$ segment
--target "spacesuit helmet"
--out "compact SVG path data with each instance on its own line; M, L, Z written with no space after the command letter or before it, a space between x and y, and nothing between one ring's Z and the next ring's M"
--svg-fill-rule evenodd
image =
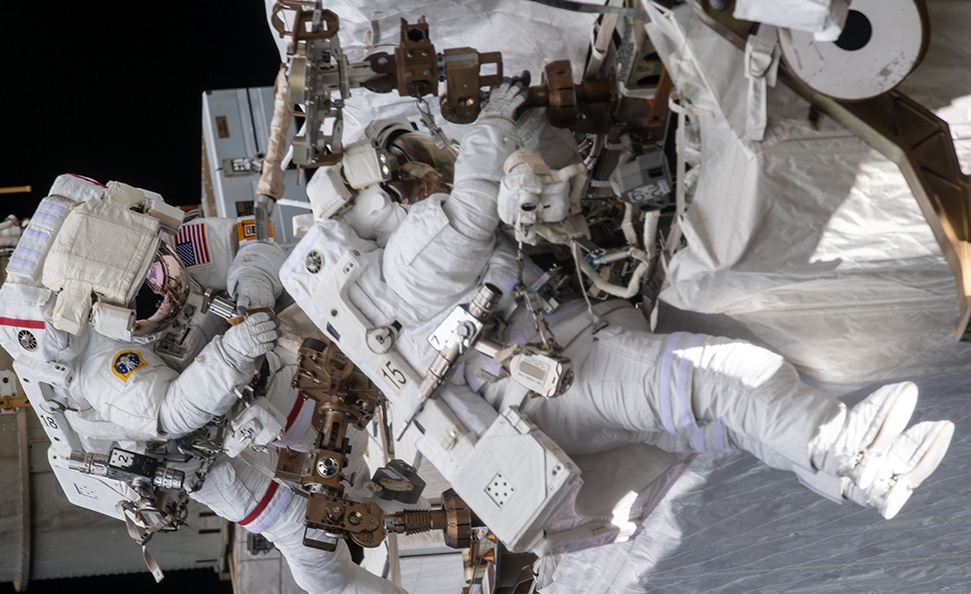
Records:
M135 309L135 324L132 332L132 336L147 336L163 330L172 325L184 308L191 291L187 269L177 253L168 244L161 242L148 269L144 280L129 307Z
M345 147L339 165L320 168L307 185L307 193L315 218L322 221L338 214L363 239L376 241L383 248L390 236L405 217L408 206L437 193L449 194L454 172L454 166L459 150L455 144L440 148L429 135L415 131L416 127L405 118L377 120L367 126L363 138Z
M378 146L386 150L393 161L394 176L385 185L389 188L396 199L403 204L408 205L422 200L435 193L448 193L453 182L454 166L458 153L458 148L452 144L440 148L430 135L416 130L411 123L403 119L373 121L366 129L367 136Z

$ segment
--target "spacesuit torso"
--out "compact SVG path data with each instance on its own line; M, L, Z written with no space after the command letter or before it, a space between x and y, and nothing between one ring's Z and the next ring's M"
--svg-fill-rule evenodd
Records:
M217 338L230 326L212 311L200 312L205 289L225 290L227 277L235 267L247 265L246 252L278 252L273 246L255 244L242 246L241 256L236 262L236 221L213 219L201 219L185 224L173 241L191 276L191 293L186 307L174 324L160 333L134 342L116 340L94 332L87 332L79 338L83 345L77 358L70 364L78 373L69 390L70 401L78 410L68 417L88 451L104 453L113 441L123 441L129 447L144 449L144 441L163 440L197 429L208 421L209 414L174 410L169 403L179 393L216 393L222 405L235 403L234 387L249 381L244 370L235 370L219 355ZM287 384L294 371L294 358L282 349L271 358L271 379L280 373L286 381L271 381L272 390L266 395L285 415L290 413L296 394Z

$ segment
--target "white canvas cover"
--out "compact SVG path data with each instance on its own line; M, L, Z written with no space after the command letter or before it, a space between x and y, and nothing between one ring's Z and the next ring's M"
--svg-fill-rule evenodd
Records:
M736 0L733 12L734 18L816 33L821 31L832 24L841 29L845 21L849 3L847 0Z
M807 375L821 381L860 382L961 370L971 364L971 345L954 341L952 326L958 316L953 278L906 182L896 165L824 115L815 131L808 122L809 105L780 83L769 95L769 122L764 142L739 141L737 118L741 96L731 66L741 52L693 19L684 23L690 45L727 117L696 117L701 136L700 176L684 229L688 245L673 260L661 298L669 306L709 316L662 314L661 319L678 328L686 324L698 331L720 333L752 339L783 354ZM934 33L926 61L900 88L949 122L965 171L971 166L971 43L965 32L971 21L971 13L963 2L930 2ZM713 99L701 105L713 111Z

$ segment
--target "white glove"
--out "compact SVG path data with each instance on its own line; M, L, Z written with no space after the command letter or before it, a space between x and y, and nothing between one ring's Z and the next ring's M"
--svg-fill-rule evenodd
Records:
M236 312L239 316L244 314L251 308L258 308L262 307L273 308L276 300L271 282L262 275L259 270L251 270L240 273L236 281Z
M21 223L14 215L9 215L4 221L0 222L0 248L7 247L16 247L22 234Z
M526 101L526 95L524 91L524 87L521 82L512 83L505 82L492 90L486 105L481 109L479 119L493 118L498 117L513 120L513 115L517 109Z
M272 308L276 299L282 292L278 274L287 256L277 244L251 241L241 246L227 272L226 288L237 300L237 314L243 314L250 308L265 307Z
M278 329L276 318L265 312L261 312L250 316L239 324L230 328L222 338L222 344L227 354L238 367L251 362L256 358L267 353L272 350L275 342L282 335Z

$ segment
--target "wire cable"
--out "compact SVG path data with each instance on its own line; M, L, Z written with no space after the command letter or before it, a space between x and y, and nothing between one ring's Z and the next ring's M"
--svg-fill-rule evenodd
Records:
M634 8L610 6L589 4L570 0L528 0L534 2L555 8L574 11L574 12L600 14L612 13L630 17L650 23L650 19L646 11Z

